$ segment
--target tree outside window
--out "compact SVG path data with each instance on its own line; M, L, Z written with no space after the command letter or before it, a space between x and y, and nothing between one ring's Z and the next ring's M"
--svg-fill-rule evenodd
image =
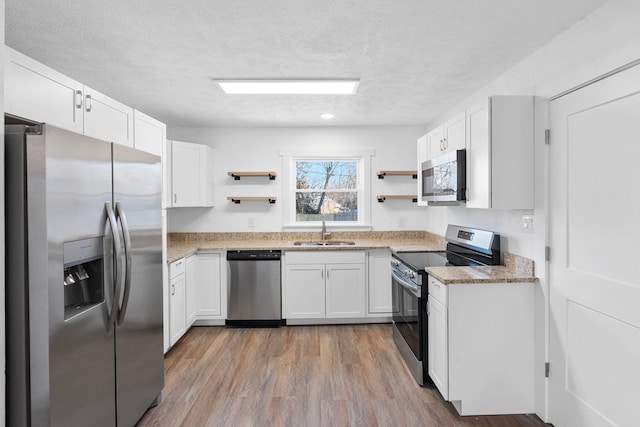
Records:
M295 202L296 222L317 222L321 221L342 222L358 222L358 196L359 192L358 173L359 164L358 160L295 160L296 176Z

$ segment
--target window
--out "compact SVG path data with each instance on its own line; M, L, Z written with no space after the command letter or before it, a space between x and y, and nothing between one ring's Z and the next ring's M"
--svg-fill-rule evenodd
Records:
M325 159L323 160L295 160L295 222L319 221L352 222L358 222L358 205L360 191L359 178L359 160L345 160Z
M370 192L371 184L369 179L371 158L374 154L374 150L361 150L318 148L283 150L279 153L283 158L284 177L283 181L284 211L284 228L317 228L323 220L333 227L353 229L370 229Z

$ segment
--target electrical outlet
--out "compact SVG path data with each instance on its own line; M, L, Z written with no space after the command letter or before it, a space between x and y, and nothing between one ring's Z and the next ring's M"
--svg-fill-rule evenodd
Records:
M534 216L529 214L526 214L522 215L522 228L524 232L533 233L533 224Z
M255 218L251 217L249 217L248 220L248 227L251 228L255 228Z
M404 228L405 226L405 218L403 217L399 217L398 220L398 228Z

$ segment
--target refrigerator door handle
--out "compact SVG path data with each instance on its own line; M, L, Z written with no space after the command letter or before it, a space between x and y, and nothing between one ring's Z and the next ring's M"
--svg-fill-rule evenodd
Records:
M115 255L114 278L114 296L110 314L109 315L107 329L107 333L111 332L115 325L116 320L116 316L118 312L117 306L120 298L120 289L121 287L120 280L122 268L122 260L120 236L115 215L110 202L105 202L105 208L113 239L113 243Z
M120 202L116 202L116 212L117 216L120 220L123 232L125 252L125 271L124 294L121 308L119 310L117 321L118 325L123 324L126 313L130 294L132 269L132 255L130 234L126 215L122 207Z

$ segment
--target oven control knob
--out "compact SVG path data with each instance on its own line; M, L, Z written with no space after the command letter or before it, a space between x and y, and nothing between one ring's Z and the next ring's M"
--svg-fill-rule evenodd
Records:
M413 279L417 278L416 277L416 276L415 272L411 271L408 271L407 273L408 278Z
M394 267L398 267L399 265L399 261L395 260L393 260L392 259L391 264Z

